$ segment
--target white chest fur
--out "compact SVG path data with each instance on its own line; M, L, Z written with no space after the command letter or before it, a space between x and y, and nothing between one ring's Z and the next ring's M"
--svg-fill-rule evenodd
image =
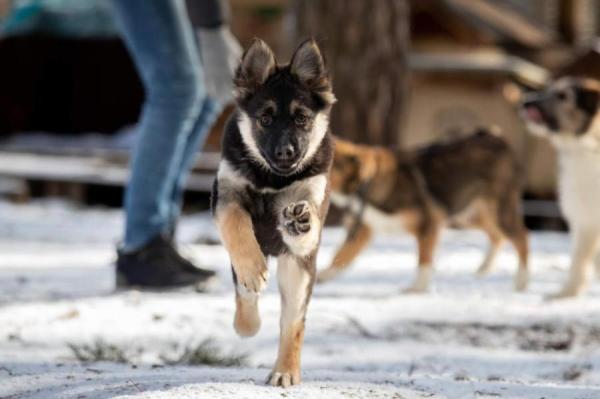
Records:
M564 215L569 222L582 226L589 224L600 227L600 153L584 148L559 148L559 194L561 207Z

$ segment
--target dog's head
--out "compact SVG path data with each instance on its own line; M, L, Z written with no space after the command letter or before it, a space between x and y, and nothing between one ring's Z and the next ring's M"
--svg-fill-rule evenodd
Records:
M357 146L349 142L336 137L334 143L335 143L334 152L334 159L330 174L330 184L333 191L345 194L353 194L357 192L363 182L364 178L361 175L361 157L361 152Z
M301 170L317 151L328 129L329 112L335 99L322 55L316 43L312 40L305 41L296 50L289 64L285 65L277 65L273 52L262 40L255 39L251 46L247 49L236 72L234 83L236 98L239 110L238 124L242 138L251 158L275 174L286 176Z
M530 131L537 135L550 137L556 142L561 142L567 140L575 140L579 141L597 133L600 127L597 116L600 103L600 82L588 79L566 77L558 80L541 90L529 93L525 97L520 107L520 112Z
M334 137L334 159L330 174L330 179L331 189L336 192L349 195L355 194L372 180L378 174L383 175L395 169L396 162L392 152L381 147L379 147L356 144L338 137Z

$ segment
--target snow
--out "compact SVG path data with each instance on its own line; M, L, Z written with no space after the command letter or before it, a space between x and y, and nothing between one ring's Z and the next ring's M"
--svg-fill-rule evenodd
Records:
M81 208L61 202L36 202L25 205L0 203L0 398L395 398L600 398L600 285L594 284L582 298L555 302L544 301L542 296L559 289L569 266L569 237L559 233L534 233L531 237L532 285L527 293L513 293L511 284L517 261L509 246L502 251L495 272L484 278L474 277L486 245L485 237L474 231L447 231L438 253L432 291L425 295L402 295L400 290L411 282L415 272L415 245L408 236L380 236L347 273L331 283L317 286L309 308L303 359L303 383L286 391L263 384L277 353L279 298L273 276L261 300L262 328L256 338L240 339L232 329L233 293L227 254L221 246L206 244L217 236L209 216L204 213L184 217L179 231L184 251L198 263L218 270L221 278L209 293L201 294L186 290L168 293L114 292L114 256L122 225L122 215L117 210ZM164 358L173 359L184 350L210 338L224 353L248 355L244 367L166 366ZM92 345L98 341L123 349L131 363L79 362L68 345ZM327 228L318 264L325 267L343 236L341 229Z

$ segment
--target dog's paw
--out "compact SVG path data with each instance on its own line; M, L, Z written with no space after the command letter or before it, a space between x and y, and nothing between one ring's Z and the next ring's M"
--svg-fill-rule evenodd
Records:
M323 270L318 273L316 279L316 283L320 284L328 281L334 279L339 273L340 275L340 271L336 268L329 267L329 268Z
M299 370L286 371L282 370L273 370L267 379L267 384L276 387L280 387L287 388L293 385L296 385L300 383L300 374Z
M568 286L566 286L560 291L556 293L545 296L545 300L549 301L560 300L571 298L574 298L580 295L582 289L578 289L574 287Z
M416 285L412 285L403 289L402 292L404 294L423 294L428 292L428 288Z
M492 269L493 268L489 265L485 263L479 267L475 273L476 276L479 277L483 277L489 275Z
M527 270L525 269L519 268L516 275L515 274L514 283L514 288L516 292L523 292L527 290L529 279L529 274Z
M310 222L310 207L308 201L303 200L289 204L288 206L283 209L281 224L283 229L289 234L293 236L297 236L309 232L311 227Z
M427 292L429 287L430 282L432 273L432 265L420 265L418 269L417 275L412 285L402 291L405 294L419 294Z
M258 293L240 292L245 290L245 288L240 288L238 285L237 289L238 293L236 296L236 310L234 318L234 328L240 337L250 337L256 335L260 328L261 322L258 306Z
M237 280L237 284L244 288L246 290L252 293L259 293L266 288L267 281L269 277L269 273L266 261L263 257L263 259L253 261L243 265L235 266L234 267Z

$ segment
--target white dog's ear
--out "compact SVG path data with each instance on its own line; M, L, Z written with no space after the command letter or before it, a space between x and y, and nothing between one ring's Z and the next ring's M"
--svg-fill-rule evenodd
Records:
M300 82L305 85L311 90L320 95L326 103L334 104L335 100L326 68L324 58L315 40L309 39L300 44L292 57L290 64L290 72L297 77Z
M243 98L254 92L259 86L265 83L269 76L276 71L276 63L274 55L269 46L262 40L255 38L250 46L244 53L242 57L241 62L236 71L234 82L236 95L238 99Z

